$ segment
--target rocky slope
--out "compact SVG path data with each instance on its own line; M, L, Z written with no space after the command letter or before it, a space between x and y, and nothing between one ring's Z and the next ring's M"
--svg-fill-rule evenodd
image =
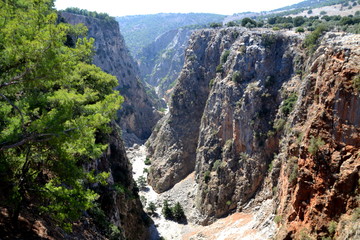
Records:
M157 88L158 95L161 97L168 96L167 91L174 86L174 82L177 78L184 64L185 54L185 50L192 31L188 29L184 29L180 28L180 29L168 31L157 38L153 43L142 49L141 53L138 55L140 72L146 82Z
M159 118L159 114L154 110L153 103L147 95L144 87L140 79L138 66L134 61L125 45L124 39L120 33L118 22L106 22L102 20L85 16L62 12L61 15L69 24L84 24L88 29L88 36L95 39L94 47L96 52L93 60L94 64L102 68L102 70L117 77L119 84L118 89L125 99L125 101L119 113L119 120L118 122L122 129L123 133L123 137L128 146L136 142L140 142L146 139L150 136L153 127Z
M192 36L186 54L185 64L173 93L169 113L158 123L148 143L151 162L149 182L157 192L164 192L195 170L198 189L196 193L197 207L205 217L205 224L234 211L239 210L252 199L253 206L266 199L273 199L273 213L277 214L275 221L281 226L276 239L291 239L305 236L331 237L335 234L340 240L340 228L349 222L349 213L358 221L359 193L358 187L360 162L359 155L359 95L352 85L355 77L359 75L359 52L360 36L330 33L326 35L314 55L308 54L302 46L303 37L293 34L268 31L248 31L237 28L198 31ZM346 234L357 234L352 224ZM337 226L337 230L329 230L329 224Z

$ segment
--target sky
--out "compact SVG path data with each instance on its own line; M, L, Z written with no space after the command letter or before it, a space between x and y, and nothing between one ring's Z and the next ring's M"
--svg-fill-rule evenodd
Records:
M86 9L90 11L105 12L112 16L140 15L143 14L168 13L214 13L227 15L231 15L235 13L250 11L257 12L271 10L303 1L301 0L237 0L174 0L176 1L168 0L126 0L128 1L120 0L55 0L55 7L60 10L70 7L77 7L82 9Z

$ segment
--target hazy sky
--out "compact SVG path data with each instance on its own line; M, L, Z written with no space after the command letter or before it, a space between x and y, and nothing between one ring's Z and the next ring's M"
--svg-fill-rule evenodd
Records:
M105 12L113 16L137 15L140 14L168 13L187 13L191 12L202 13L215 13L229 15L236 13L248 11L256 11L254 12L270 10L289 5L303 1L301 0L237 0L174 0L113 0L56 0L55 3L56 8L60 10L69 7L76 7L92 11Z

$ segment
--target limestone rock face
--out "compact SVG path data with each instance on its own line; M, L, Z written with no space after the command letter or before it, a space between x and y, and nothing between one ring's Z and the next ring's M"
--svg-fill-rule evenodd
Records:
M64 12L60 14L69 24L84 24L88 29L88 36L95 39L94 48L95 46L95 54L93 63L98 66L104 71L117 77L119 84L118 89L125 99L122 109L118 112L119 118L118 122L122 129L123 133L123 137L127 145L142 142L150 136L153 127L156 123L160 116L154 109L154 104L148 96L140 79L140 73L137 65L131 56L125 44L123 37L120 33L118 22L107 22L94 18Z
M157 125L148 143L151 162L149 181L156 191L161 192L168 190L194 170L198 187L196 193L196 206L205 219L202 223L206 224L235 210L239 211L250 202L252 206L266 199L273 199L277 223L281 226L275 239L294 239L306 235L316 237L355 237L359 229L349 219L358 219L359 203L360 133L359 90L354 83L359 78L360 36L340 33L329 33L319 40L319 46L313 54L303 47L303 36L288 32L250 31L239 28L226 28L196 31L192 36L186 54L185 64L171 98L170 111ZM329 231L329 224L336 224L336 231ZM340 231L346 225L346 232Z
M112 123L113 132L108 136L109 146L106 153L99 159L88 165L89 170L92 170L96 172L108 172L111 174L107 185L103 187L99 186L96 191L100 193L99 206L105 213L110 222L121 229L121 233L124 239L139 239L137 240L149 239L149 231L147 226L149 221L148 217L144 211L138 195L138 190L132 176L132 167L127 157L123 141L121 138L121 129L116 123ZM120 187L123 191L117 191L115 187Z
M308 59L306 67L306 75L298 90L299 100L292 115L288 120L289 128L282 144L282 150L279 155L282 163L281 170L277 183L279 207L277 209L278 214L282 217L285 230L279 233L279 239L300 236L304 231L309 235L332 237L336 239L357 239L359 235L359 220L358 213L360 205L359 193L360 147L360 100L359 89L355 87L354 82L360 75L360 47L360 36L340 33L327 33L316 52ZM335 228L334 232L329 231L330 222Z
M248 33L241 29L230 28L225 30L205 30L196 32L192 37L186 55L186 62L174 91L170 107L170 112L156 128L149 142L151 156L153 161L149 179L153 187L159 191L167 190L189 173L197 166L198 177L203 179L205 172L210 170L216 160L222 161L222 166L226 163L225 159L234 159L230 161L239 161L239 154L250 156L262 153L261 148L265 146L265 141L263 136L270 127L271 115L275 116L276 106L280 104L281 99L278 95L278 91L285 80L289 80L293 71L293 61L296 49L292 45L297 45L299 38L271 33ZM252 166L258 169L248 184L254 185L248 196L244 196L244 200L250 196L261 181L260 175L265 171L267 159L276 149L265 152L262 163L253 159L242 165L246 169L247 164L253 162ZM238 163L230 163L232 169L239 168ZM221 155L226 146L228 155ZM237 75L237 79L233 81L233 75ZM258 136L252 133L257 129ZM244 129L243 133L236 129ZM201 197L213 201L215 199ZM234 194L230 190L229 195ZM252 119L254 123L250 126ZM223 181L229 182L227 178Z
M168 31L157 38L153 43L142 49L142 50L137 57L139 60L139 66L141 74L146 82L155 87L157 87L158 96L168 98L170 93L166 92L173 87L175 81L178 77L184 64L185 52L192 30L180 28L180 29Z

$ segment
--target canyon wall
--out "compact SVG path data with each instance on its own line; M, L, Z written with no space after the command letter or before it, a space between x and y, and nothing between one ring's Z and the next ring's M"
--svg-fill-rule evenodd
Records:
M150 136L153 127L160 117L154 107L154 103L147 94L140 77L139 68L131 56L120 33L119 24L115 21L107 22L99 19L63 12L62 11L61 16L67 22L71 24L84 24L88 29L88 36L95 39L94 47L95 53L93 63L98 66L104 71L117 77L119 84L118 89L125 100L118 115L118 123L122 129L122 135L127 145L131 145L135 143L141 143Z
M359 94L353 83L359 76L359 50L360 36L337 33L327 33L314 53L303 47L303 35L286 32L262 31L249 31L241 28L199 30L192 35L186 54L185 64L171 98L169 113L159 122L147 143L151 162L149 182L157 192L167 191L194 170L198 187L196 194L196 206L205 219L202 223L206 224L233 211L240 211L250 200L261 201L272 198L275 202L273 212L275 221L279 226L277 239L288 239L299 238L303 235L326 237L341 236L340 226L347 226L349 236L357 231L346 216L353 214L355 219L359 214L359 131ZM338 230L330 231L329 224L336 224Z

